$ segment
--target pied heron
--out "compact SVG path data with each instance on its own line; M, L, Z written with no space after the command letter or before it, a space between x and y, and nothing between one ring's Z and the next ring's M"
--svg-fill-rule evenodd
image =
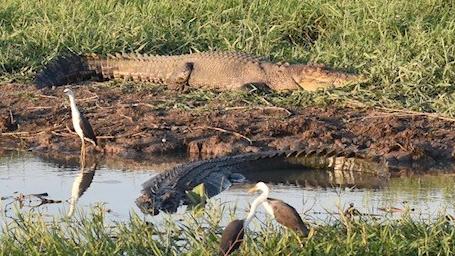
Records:
M224 230L222 235L221 240L219 251L219 255L229 255L239 248L243 240L245 230L255 214L257 207L267 199L267 195L260 195L254 200L252 204L249 212L246 219L237 219L232 221L228 224Z
M72 121L74 129L80 138L81 140L81 155L85 157L85 140L87 140L91 143L96 147L97 145L97 139L95 135L91 125L87 119L78 109L76 103L74 94L72 90L67 88L63 91L69 97L71 110Z
M300 233L305 236L308 236L309 232L308 226L305 224L298 213L295 208L281 200L268 197L270 190L268 186L263 182L258 182L255 186L248 191L248 192L252 193L258 191L262 192L259 198L263 199L261 202L267 213L279 223L284 226L290 229Z

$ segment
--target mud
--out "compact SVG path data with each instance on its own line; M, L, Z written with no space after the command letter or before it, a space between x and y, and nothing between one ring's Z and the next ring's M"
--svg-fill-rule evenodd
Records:
M383 161L390 166L418 167L422 168L455 162L455 122L413 113L395 112L386 112L371 108L331 107L311 107L286 109L269 107L225 107L224 103L215 101L209 102L187 99L186 106L193 106L197 109L185 109L163 106L178 95L174 92L158 88L136 90L119 86L113 87L92 84L74 87L78 105L86 114L99 138L100 146L96 148L89 146L89 151L94 154L114 155L121 158L145 157L160 154L188 153L192 158L216 156L273 149L288 149L329 147L353 150L365 150L368 157L377 161ZM23 149L42 152L54 152L78 154L80 147L80 140L72 130L69 103L62 89L38 91L32 85L18 84L0 85L0 148L9 149ZM208 104L209 111L200 110L199 105Z

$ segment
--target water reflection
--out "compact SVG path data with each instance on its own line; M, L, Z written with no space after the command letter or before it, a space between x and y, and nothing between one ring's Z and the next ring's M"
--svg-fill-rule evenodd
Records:
M13 208L15 203L19 209L26 209L33 210L45 205L52 204L59 204L63 202L62 200L59 200L48 198L49 194L48 193L44 193L26 194L18 192L14 192L12 196L6 196L0 197L1 201L9 201L4 206L4 212L5 214Z
M80 157L80 169L79 173L74 180L71 191L70 206L67 214L70 218L73 214L76 206L76 204L79 199L90 186L92 183L97 165L96 158L92 163L88 163L92 165L85 169L86 162L83 160L86 158Z
M63 213L67 214L76 209L86 210L96 205L104 205L112 210L109 215L112 218L127 219L131 211L135 211L134 199L138 195L140 186L143 181L158 173L150 162L141 167L140 162L128 162L117 165L115 161L111 161L107 159L94 159L87 157L87 162L81 171L79 157L62 158L59 162L55 157L50 162L48 157L43 158L27 153L12 152L7 155L0 156L0 212L2 216L8 217L14 214L14 208L22 212L33 211L38 211L46 215ZM47 202L60 201L60 204L41 204L41 199L29 195L46 193ZM32 204L25 203L21 209L18 199L22 193L26 199L32 198ZM161 166L163 159L156 165ZM32 208L28 206L36 206Z
M141 170L151 170L160 172L171 169L180 164L187 162L188 160L186 156L182 154L177 154L175 155L162 155L144 156L141 158L125 158L114 156L103 156L97 155L89 156L87 161L90 162L97 161L98 164L108 169L123 170L127 171L132 170L136 171ZM70 154L66 154L55 152L51 153L37 153L33 155L52 166L50 167L65 168L79 168L81 161L80 157Z
M104 204L110 211L107 219L122 220L128 219L132 211L140 213L133 202L140 192L141 184L146 180L160 173L159 168L164 169L167 159L163 157L152 160L143 161L125 160L91 159L80 169L80 158L42 158L34 155L13 153L8 155L0 156L0 208L2 212L8 211L11 216L12 202L18 203L23 202L22 211L38 211L48 214L56 214L61 212L72 215L76 209L86 210L98 204ZM242 173L249 183L254 183L259 180L265 180L271 187L271 196L282 199L294 206L308 220L319 220L337 212L339 208L345 210L352 202L361 213L386 214L381 209L404 208L402 202L407 201L410 208L415 209L414 216L432 216L441 209L448 208L450 212L453 208L455 175L450 171L410 175L410 172L402 172L400 177L359 173L355 167L343 168L350 163L335 160L326 168L300 168L296 165L289 165L293 168L282 168L277 164L265 163L259 168ZM226 205L238 208L243 217L243 209L248 209L248 203L253 200L253 196L246 193L250 185L234 185L212 199ZM186 159L169 158L172 166ZM185 207L180 207L178 213L185 211ZM295 159L295 161L317 161L311 160ZM153 222L158 219L153 216ZM258 214L261 218L266 215Z

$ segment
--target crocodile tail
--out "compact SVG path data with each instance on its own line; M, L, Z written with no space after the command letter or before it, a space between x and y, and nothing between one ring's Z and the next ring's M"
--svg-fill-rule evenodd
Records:
M39 90L45 87L59 86L88 80L98 76L100 79L100 70L98 70L101 65L96 65L97 56L90 56L92 55L83 56L75 54L66 54L53 60L40 71L35 78L34 83Z

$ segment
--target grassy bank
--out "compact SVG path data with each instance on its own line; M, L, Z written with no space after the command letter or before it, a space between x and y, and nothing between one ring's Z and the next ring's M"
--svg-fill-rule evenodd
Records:
M381 105L398 108L407 108L420 111L435 112L455 117L455 68L455 5L449 0L438 1L434 0L418 1L394 0L386 2L373 0L348 1L326 0L285 0L271 1L259 0L251 1L233 0L220 2L215 0L203 1L183 0L176 3L170 0L148 1L88 1L50 0L42 1L0 0L0 79L6 81L31 79L36 71L51 59L60 53L68 50L79 53L95 52L104 54L121 51L135 51L160 54L174 54L215 49L224 50L236 50L269 57L274 60L288 60L292 62L316 62L364 74L369 80L364 84L349 88L312 93L298 92L268 96L274 105L301 105L359 101L368 105Z
M0 255L162 255L212 255L217 250L222 229L219 225L222 209L215 207L198 219L189 213L182 222L176 223L170 221L158 226L143 221L137 216L132 216L128 222L106 225L102 210L96 209L89 214L79 216L72 220L56 218L52 221L45 221L43 216L30 214L17 216L11 224L2 227L0 238ZM241 248L241 255L454 255L455 228L443 218L431 222L414 221L404 217L397 220L379 221L369 220L364 222L324 224L315 228L316 232L304 241L305 245L300 247L297 236L271 224L262 225L253 223L257 228L253 231L248 232L247 237Z

